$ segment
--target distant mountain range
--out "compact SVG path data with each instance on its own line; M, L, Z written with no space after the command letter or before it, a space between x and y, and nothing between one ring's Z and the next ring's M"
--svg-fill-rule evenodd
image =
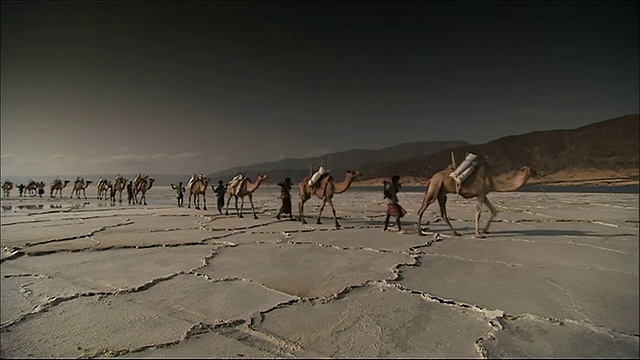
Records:
M340 179L348 170L357 170L365 174L373 174L397 163L427 156L443 150L464 146L469 144L463 141L438 141L436 142L413 142L385 148L378 150L369 150L357 149L327 154L323 156L299 159L285 159L273 162L260 163L242 168L230 168L216 173L208 174L213 179L230 179L239 171L245 172L252 180L260 173L267 174L270 178L270 182L282 181L285 177L290 177L295 184L311 173L311 167L315 170L322 164Z
M227 181L240 170L244 172L253 180L260 172L269 175L270 179L267 183L276 183L289 176L296 184L322 163L341 181L347 170L358 170L364 175L353 186L364 186L379 185L382 177L389 177L395 174L400 175L403 183L411 185L422 185L436 172L451 164L451 152L459 164L468 151L483 154L496 176L509 176L513 171L523 166L531 166L544 176L530 183L565 184L638 185L640 162L640 115L634 114L611 119L570 130L541 131L504 137L482 144L470 144L464 141L413 142L376 150L356 149L327 154L323 156L299 159L288 159L251 165L243 168L232 168L209 174L212 183L222 180ZM180 182L186 183L191 175L150 174L160 186ZM95 182L101 177L113 180L114 174L93 174L84 177ZM16 177L12 180L15 184L29 180ZM121 174L132 180L136 174ZM76 176L60 177L73 181Z
M259 173L269 174L272 183L290 176L295 184L310 173L310 166L317 168L322 161L340 181L347 169L359 170L364 175L354 186L378 185L383 177L389 177L395 174L402 176L404 184L422 185L435 173L451 164L451 152L459 165L468 151L483 154L497 177L508 177L513 171L525 166L532 166L541 176L529 183L564 184L637 185L639 179L640 115L634 114L611 119L574 129L540 131L504 137L482 144L470 144L464 141L416 142L403 144L378 150L352 150L329 154L319 157L300 159L288 159L254 165L241 169L253 178ZM210 175L214 178L228 179L239 169L228 169Z
M530 166L543 176L530 182L553 184L596 184L605 185L638 183L639 176L640 126L640 116L635 114L603 121L571 130L558 130L533 132L521 135L503 137L484 144L464 146L445 150L423 157L397 162L368 175L365 179L389 176L396 173L404 177L414 177L418 183L425 181L438 171L451 164L452 151L458 164L463 160L467 151L483 154L495 174L505 176L512 171L524 166Z

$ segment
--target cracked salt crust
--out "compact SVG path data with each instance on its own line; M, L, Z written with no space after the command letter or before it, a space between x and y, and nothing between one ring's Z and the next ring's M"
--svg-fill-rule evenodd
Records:
M488 239L473 238L474 202L453 197L447 203L452 222L464 236L454 238L433 208L425 213L431 237L417 237L414 214L422 199L422 193L402 193L401 202L409 212L402 223L410 234L380 233L384 208L375 193L350 190L333 198L343 229L335 230L327 213L321 225L276 220L274 199L257 191L254 198L259 219L219 216L217 212L175 208L172 190L158 186L148 193L150 206L104 206L93 200L74 209L74 202L56 212L2 213L2 357L198 356L211 353L224 357L363 357L478 357L602 356L637 357L638 339L638 194L564 194L502 193L489 196L501 211ZM317 202L311 202L307 214L317 211Z

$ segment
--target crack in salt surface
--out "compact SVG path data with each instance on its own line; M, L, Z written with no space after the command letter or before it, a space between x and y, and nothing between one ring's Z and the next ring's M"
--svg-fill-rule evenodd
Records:
M101 227L86 234L68 237L64 238L52 239L39 242L31 243L27 242L24 246L30 247L30 246L46 244L55 242L59 242L78 239L85 238L89 238L96 234L96 233L104 231L108 229L127 225L134 224L134 222L128 220L124 220L124 221L113 225L109 225Z
M216 324L208 324L200 322L191 326L179 339L168 342L156 344L149 344L134 348L128 348L116 350L110 349L101 349L80 355L79 358L93 358L101 356L116 357L128 354L132 354L151 349L159 349L176 345L184 342L197 335L207 333L221 329L238 326L245 322L244 320L233 320L224 322Z

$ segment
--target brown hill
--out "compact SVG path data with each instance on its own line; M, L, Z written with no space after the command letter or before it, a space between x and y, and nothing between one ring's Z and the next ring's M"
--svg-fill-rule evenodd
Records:
M611 119L572 130L564 130L542 131L500 138L485 144L464 146L449 150L444 150L431 155L397 163L383 168L374 173L367 174L359 185L376 185L380 177L387 177L391 174L397 174L418 186L437 172L450 164L452 150L458 164L462 161L467 151L483 154L494 172L499 176L509 176L512 171L526 165L535 169L543 176L533 182L552 184L638 184L640 140L640 115L634 114Z

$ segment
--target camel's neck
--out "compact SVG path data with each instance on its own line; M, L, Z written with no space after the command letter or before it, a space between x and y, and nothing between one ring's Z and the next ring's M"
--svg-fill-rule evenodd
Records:
M153 185L154 180L150 180L149 183L148 189L151 189ZM205 186L206 188L206 185Z
M494 182L493 191L500 192L508 192L515 191L519 189L526 183L530 176L529 174L525 173L520 173L516 178L510 181L505 182L501 183L496 183Z
M334 189L334 194L340 194L346 191L351 185L354 180L355 179L351 176L347 175L347 177L340 183L335 184Z
M264 180L264 178L258 178L255 183L253 183L249 180L247 180L247 191L250 192L254 192L260 185Z

